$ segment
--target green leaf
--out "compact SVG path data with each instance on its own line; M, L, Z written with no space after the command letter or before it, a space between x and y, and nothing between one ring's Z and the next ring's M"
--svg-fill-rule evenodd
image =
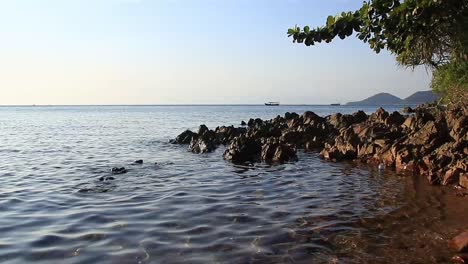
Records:
M308 35L306 39L305 40L305 45L310 46L310 45L314 45L314 43L312 35Z
M333 27L333 26L335 22L335 20L333 16L329 16L328 15L327 20L326 24L327 22L327 27L329 28Z
M305 26L303 30L307 35L310 31L310 27L309 26Z

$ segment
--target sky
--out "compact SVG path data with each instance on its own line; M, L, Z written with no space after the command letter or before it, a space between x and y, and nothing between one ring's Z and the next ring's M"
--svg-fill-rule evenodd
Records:
M329 44L321 44L311 47L293 43L286 33L288 28L298 25L321 26L325 21L327 16L358 9L362 1L356 0L87 0L0 0L0 105L153 104L259 104L269 101L279 101L284 104L316 104L343 103L362 99L380 92L388 92L403 98L417 91L429 89L430 75L425 68L407 69L397 65L393 56L387 52L376 54L364 43L355 38L337 39Z

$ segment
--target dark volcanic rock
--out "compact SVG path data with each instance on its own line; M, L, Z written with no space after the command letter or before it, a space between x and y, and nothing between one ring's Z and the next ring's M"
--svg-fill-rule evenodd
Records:
M217 141L221 144L227 144L237 136L238 136L242 133L243 133L247 132L245 128L235 128L234 126L230 126L226 127L227 126L216 127L215 132Z
M211 152L215 150L217 146L216 145L213 141L208 140L201 138L194 138L189 145L189 150L193 152L194 153L206 153Z
M387 126L393 126L391 125L401 126L405 120L405 117L400 114L399 112L395 111L386 118L384 122Z
M318 124L323 123L325 119L310 111L306 111L302 116L304 126L305 125L314 125Z
M111 172L114 174L122 174L127 173L127 171L125 167L116 167L112 168Z
M297 113L293 112L292 113L286 112L285 115L285 119L287 120L299 118L299 115Z
M213 131L208 129L205 125L201 125L199 128L197 136L192 138L192 139L189 145L189 150L195 153L204 153L211 152L216 149L218 143L216 135L217 134Z
M196 138L197 136L197 134L189 130L186 130L176 137L175 139L170 141L170 143L177 144L189 144L195 136Z
M290 145L284 143L280 143L276 140L272 139L267 142L262 146L261 153L261 160L270 163L281 163L291 161L297 161L296 149Z
M416 112L410 107L404 107L402 110L403 113L408 114Z
M278 163L297 160L296 148L312 151L321 150L320 157L329 161L354 160L374 165L379 165L422 175L428 179L431 184L458 184L467 189L468 151L468 108L466 104L452 105L440 110L432 105L421 106L406 111L415 113L405 117L398 112L388 113L381 107L369 116L362 111L345 115L338 113L325 118L308 111L302 114L288 113L270 120L250 119L246 127L220 126L213 131L202 125L196 134L188 130L176 138L173 143L188 144L191 151L197 153L212 152L219 144L227 145L223 158L234 162L259 161Z
M245 135L241 135L234 138L230 144L227 148L224 153L224 158L231 161L236 162L254 161L259 160L260 155L261 151L261 145L259 141L251 137L246 137Z

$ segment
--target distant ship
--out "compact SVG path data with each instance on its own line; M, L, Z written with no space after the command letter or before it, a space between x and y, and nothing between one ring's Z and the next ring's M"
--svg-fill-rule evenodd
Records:
M281 104L278 102L268 102L264 104L267 106L278 106Z
M329 105L333 106L339 106L342 104L338 103L333 103Z

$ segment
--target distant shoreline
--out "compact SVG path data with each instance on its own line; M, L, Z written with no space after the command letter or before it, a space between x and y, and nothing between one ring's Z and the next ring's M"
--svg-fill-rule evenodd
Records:
M136 107L159 106L258 106L267 107L263 104L88 104L66 105L56 105L50 104L52 105L0 105L0 107L98 107L96 106L103 107L128 106ZM326 106L338 108L341 107L347 107L351 108L362 107L378 107L383 106L381 107L395 106L399 107L410 106L415 106L419 104L361 104L363 105L345 104L339 105L337 106L329 104L282 104L276 107L293 106Z

